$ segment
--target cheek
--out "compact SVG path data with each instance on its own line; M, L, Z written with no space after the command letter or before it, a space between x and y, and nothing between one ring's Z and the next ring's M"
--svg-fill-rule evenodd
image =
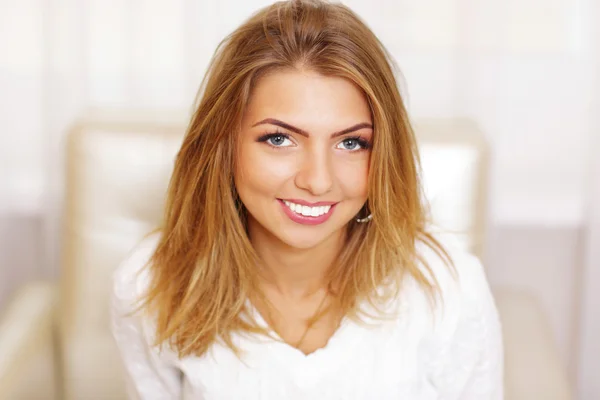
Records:
M337 180L339 183L346 197L351 198L356 198L362 201L366 199L368 192L368 181L369 161L367 156L365 159L355 160L351 162L342 162L337 166L336 171Z
M239 156L236 177L236 186L238 191L242 197L245 193L275 195L284 184L288 180L293 177L295 170L295 163L288 157L283 157L266 153L260 149L258 145L256 146L248 146L249 148L241 150Z

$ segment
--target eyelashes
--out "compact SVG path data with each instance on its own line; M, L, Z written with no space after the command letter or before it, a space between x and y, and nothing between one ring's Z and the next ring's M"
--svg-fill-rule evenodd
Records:
M342 141L342 143L349 141L355 141L360 146L362 150L367 150L371 148L371 146L370 142L360 136L352 136L350 137L345 137Z
M257 142L262 142L266 143L272 147L277 148L283 148L288 147L275 144L277 143L281 144L287 140L291 140L290 135L279 131L264 134L257 138ZM350 143L355 142L360 148L358 149L344 149L349 151L354 152L362 150L367 150L371 148L371 143L363 137L358 135L354 136L344 137L339 144ZM277 142L270 142L271 140L277 140Z
M277 139L290 140L290 135L280 132L276 131L278 132L267 133L261 136L257 139L257 142L266 142L273 147L281 147L268 142L269 140L273 139Z

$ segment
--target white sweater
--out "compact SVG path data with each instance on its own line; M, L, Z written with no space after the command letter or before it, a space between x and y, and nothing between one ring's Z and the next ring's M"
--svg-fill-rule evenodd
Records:
M346 400L427 399L503 399L503 350L499 317L481 265L477 258L458 250L448 249L454 260L458 274L457 279L433 252L420 245L440 286L443 300L433 309L421 288L409 278L404 285L400 297L392 302L398 316L384 322L373 320L361 325L346 318L325 347L307 355L283 342L272 339L235 336L235 341L245 353L239 360L227 347L215 343L204 356L179 359L175 353L165 347L162 352L150 346L153 331L151 322L124 315L147 285L148 274L135 274L148 260L157 243L158 234L143 241L120 266L114 274L114 290L112 298L112 330L126 370L130 399L249 400L342 399ZM264 325L264 320L255 312L256 319Z

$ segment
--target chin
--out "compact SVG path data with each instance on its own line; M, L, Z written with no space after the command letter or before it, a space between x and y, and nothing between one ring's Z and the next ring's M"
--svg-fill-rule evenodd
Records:
M281 242L290 247L301 250L305 250L317 247L331 238L332 236L336 234L337 230L332 231L328 230L319 230L312 227L305 230L303 229L293 229L286 231L272 232Z
M313 236L301 238L297 237L289 238L291 237L279 237L280 240L288 246L294 248L294 249L305 250L311 249L315 247L324 242L326 238L317 237Z

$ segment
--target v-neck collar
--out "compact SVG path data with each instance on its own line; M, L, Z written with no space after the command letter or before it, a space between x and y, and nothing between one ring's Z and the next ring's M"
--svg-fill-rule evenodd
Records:
M329 373L333 373L351 357L354 345L360 341L365 329L346 316L342 318L340 323L325 345L308 354L303 352L284 341L268 324L258 310L248 299L246 304L250 316L273 337L260 342L267 345L257 349L257 351L267 351L272 359L286 368L293 374L293 379L304 387L310 386L317 383Z

